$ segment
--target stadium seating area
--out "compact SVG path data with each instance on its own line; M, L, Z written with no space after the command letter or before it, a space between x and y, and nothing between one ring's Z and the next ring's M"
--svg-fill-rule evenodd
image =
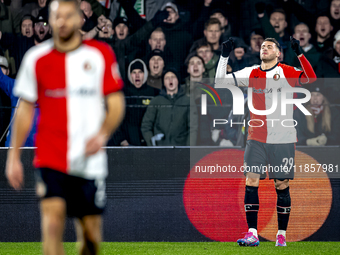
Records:
M83 13L84 23L81 30L84 40L95 39L108 43L115 52L120 72L125 84L124 89L127 106L125 120L108 142L108 146L243 146L247 133L247 128L213 127L211 119L215 116L225 119L236 118L231 112L232 100L228 94L222 98L223 104L219 109L214 108L214 102L208 102L208 112L206 116L201 115L200 98L203 90L198 88L198 84L210 82L212 86L221 50L221 43L231 37L235 40L235 48L230 56L227 71L232 73L247 67L260 64L260 48L264 38L273 37L281 44L281 53L280 62L299 68L300 64L290 46L290 35L299 40L302 51L313 67L319 80L309 89L322 95L321 101L307 103L306 107L312 114L309 119L297 109L294 113L294 118L299 124L297 128L298 144L311 146L340 145L340 87L338 83L340 76L340 0L312 0L308 1L292 0L238 1L230 0L186 0L178 1L160 0L156 1L144 0L114 0L110 1L85 0L79 1ZM5 146L6 135L10 126L17 100L12 94L12 88L22 60L25 54L30 48L51 38L51 29L48 23L48 5L51 0L5 0L0 3L0 138L0 146ZM247 113L243 118L247 120Z

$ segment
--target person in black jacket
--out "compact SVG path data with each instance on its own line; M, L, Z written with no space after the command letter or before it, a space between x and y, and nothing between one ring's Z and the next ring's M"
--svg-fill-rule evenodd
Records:
M148 72L145 63L140 59L136 59L131 62L128 68L128 79L129 81L123 90L125 95L127 107L124 121L113 137L108 143L108 145L115 145L126 146L130 145L137 146L145 146L146 144L141 132L141 127L142 119L147 108L154 96L158 95L159 91L147 85Z
M318 80L318 83L310 85L309 89L311 93L311 99L306 107L312 115L304 115L298 108L294 112L294 119L298 122L296 127L297 131L298 145L318 146L331 145L340 145L340 131L339 127L340 123L340 114L338 110L330 105L327 99L324 95L324 90L322 85Z

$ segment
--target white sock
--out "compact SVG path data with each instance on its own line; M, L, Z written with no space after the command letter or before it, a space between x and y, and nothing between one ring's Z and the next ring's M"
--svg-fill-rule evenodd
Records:
M253 228L249 228L248 232L252 232L254 236L258 237L257 230L258 229Z
M284 230L279 230L278 229L277 236L280 235L284 235L282 236L286 237L286 231Z

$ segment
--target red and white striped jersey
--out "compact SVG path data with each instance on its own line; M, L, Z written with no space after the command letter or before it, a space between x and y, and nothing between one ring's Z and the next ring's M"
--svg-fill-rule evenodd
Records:
M34 166L38 168L47 167L67 174L89 179L104 178L107 174L107 158L106 153L103 149L91 157L85 157L85 148L87 140L99 132L106 115L104 101L104 97L109 94L121 90L123 83L119 73L114 53L107 44L92 40L84 41L79 48L71 52L61 53L55 49L53 41L49 40L29 50L26 54L18 74L14 90L15 95L29 101L38 103L40 111L35 142L37 147L34 162Z
M216 74L216 79L220 78L224 78L223 83L249 87L252 87L252 101L253 107L257 110L267 110L271 108L273 104L273 90L277 91L277 108L272 114L266 115L257 115L251 112L250 115L251 119L248 130L248 140L255 140L264 143L276 144L293 143L297 142L297 137L296 130L294 126L293 115L293 104L288 104L286 108L286 115L281 115L281 89L300 86L300 82L304 84L309 83L314 81L316 77L314 72L306 58L302 55L299 59L302 67L308 65L309 76L304 72L296 68L283 64L279 63L269 70L262 70L259 65L245 68L231 74L226 74L226 68L228 59L221 56ZM293 99L293 92L285 94L287 99Z

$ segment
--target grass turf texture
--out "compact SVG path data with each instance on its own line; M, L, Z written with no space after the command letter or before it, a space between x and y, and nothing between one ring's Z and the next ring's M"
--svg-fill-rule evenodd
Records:
M261 242L259 247L240 247L234 242L228 242L224 243L218 242L185 242L181 243L165 242L118 242L114 243L110 242L103 242L101 248L101 254L132 255L136 254L151 255L156 255L160 254L165 255L178 255L207 254L211 255L232 254L281 254L304 254L308 255L319 254L339 254L340 250L340 242L297 242L287 243L288 247L275 247L275 242ZM3 255L21 254L26 255L37 254L41 254L41 243L0 243L0 254ZM76 243L64 243L64 247L67 254L77 254Z

